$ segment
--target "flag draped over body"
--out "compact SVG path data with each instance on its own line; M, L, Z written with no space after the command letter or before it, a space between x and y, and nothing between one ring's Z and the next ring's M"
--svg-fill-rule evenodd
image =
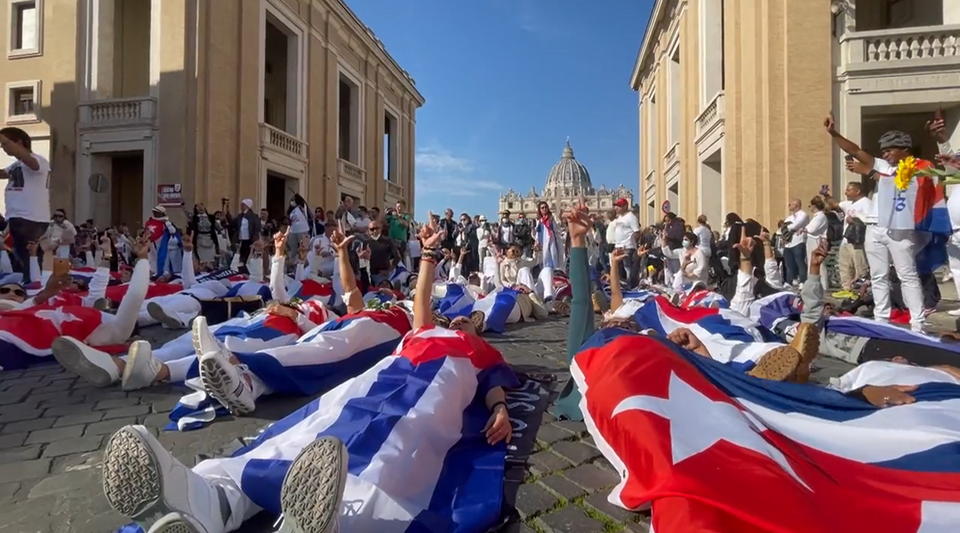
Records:
M917 403L881 409L822 386L763 381L650 336L625 334L593 341L575 357L571 371L583 395L581 406L589 432L622 479L609 496L611 503L633 510L652 508L653 528L659 533L700 531L750 533L820 533L830 531L882 531L888 533L945 533L957 531L960 515L960 383L955 379L920 386L914 393Z

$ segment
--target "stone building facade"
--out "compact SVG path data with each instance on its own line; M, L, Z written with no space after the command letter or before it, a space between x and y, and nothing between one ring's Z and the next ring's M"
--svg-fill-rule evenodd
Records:
M564 208L576 205L582 195L591 211L601 211L611 209L615 200L625 197L633 206L633 192L621 184L617 189L608 189L603 184L598 190L593 187L589 173L585 166L576 159L572 148L568 140L560 160L555 164L548 174L542 194L538 194L534 187L525 196L511 189L499 198L499 212L510 210L511 218L515 220L520 212L529 218L538 216L538 204L545 200L555 214L559 214Z
M0 124L22 127L36 139L36 151L51 160L51 205L66 208L74 220L94 219L98 224L143 222L161 191L178 191L187 207L199 201L216 210L224 197L235 211L241 198L252 198L256 205L280 213L295 192L314 205L334 209L344 195L354 196L360 205L379 206L404 198L413 211L416 110L425 103L409 74L392 59L382 44L342 0L8 0L0 11L0 27L7 31L6 55L0 58L0 81L5 109Z
M955 145L959 139L960 107L960 0L843 0L821 1L765 0L656 0L629 83L638 94L641 163L638 194L642 220L648 223L661 217L664 203L689 221L704 213L715 226L730 211L771 224L785 216L788 199L801 197L805 203L825 184L838 191L847 181L861 179L845 171L842 156L822 129L823 118L832 108L840 132L879 156L878 137L891 128L907 131L928 158L937 148L923 128L938 107L943 107Z

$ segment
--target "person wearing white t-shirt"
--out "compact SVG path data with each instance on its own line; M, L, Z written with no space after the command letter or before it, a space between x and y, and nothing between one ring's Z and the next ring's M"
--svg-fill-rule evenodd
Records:
M798 281L802 283L806 281L807 269L806 237L803 231L811 219L802 209L802 202L798 199L792 199L788 205L789 216L784 220L784 224L792 235L785 245L784 250L785 281L788 285Z
M829 224L826 214L824 210L826 206L822 198L818 196L811 199L810 206L812 216L803 231L806 237L806 261L809 266L812 253L819 247L820 239L826 239ZM820 265L819 273L822 287L825 292L829 289L829 279L825 262Z
M287 215L290 222L290 233L287 240L287 250L288 256L293 257L301 242L304 238L308 238L311 234L311 221L308 214L309 212L306 202L299 194L295 194L291 200Z
M894 183L897 166L900 161L911 155L913 143L911 136L901 131L889 131L880 138L881 158L874 157L840 134L836 129L834 116L831 112L824 121L825 129L834 139L839 148L858 160L847 167L864 175L873 170L877 185L872 212L867 218L867 229L865 250L870 273L874 304L874 318L881 321L889 321L891 309L889 268L892 263L900 281L903 300L911 315L911 330L923 333L925 320L923 295L915 257L920 248L914 220L914 201L910 200L911 191L915 197L917 184L913 181L906 191L899 191Z
M863 194L863 185L859 182L851 182L846 185L844 193L847 200L839 202L831 198L827 198L831 208L839 208L844 214L844 236L838 251L838 268L841 287L841 291L832 295L837 298L854 298L853 287L854 281L868 276L869 272L863 243L850 243L846 237L848 229L855 219L866 225L868 215L873 209L873 202Z
M41 156L32 152L32 141L30 136L20 128L9 127L0 129L0 146L7 155L14 157L16 161L4 169L0 170L0 180L6 180L5 196L6 214L8 229L13 241L13 255L19 266L25 284L30 282L28 243L38 241L47 231L51 218L49 191L49 180L50 166L48 161ZM37 258L42 262L42 255Z
M636 234L640 231L639 223L636 216L631 212L628 200L621 198L614 202L614 206L617 216L610 224L614 228L612 234L614 247L625 250L627 255L622 262L626 270L625 275L630 289L635 288L639 282L639 260L637 254Z

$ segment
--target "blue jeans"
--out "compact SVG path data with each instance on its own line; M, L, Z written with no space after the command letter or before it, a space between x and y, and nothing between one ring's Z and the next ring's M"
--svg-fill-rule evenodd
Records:
M785 282L791 284L798 279L802 283L806 281L808 268L807 263L806 244L802 243L798 245L784 249Z

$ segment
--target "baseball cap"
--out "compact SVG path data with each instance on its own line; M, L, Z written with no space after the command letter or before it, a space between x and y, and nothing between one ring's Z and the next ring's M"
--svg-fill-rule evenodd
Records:
M623 207L628 206L629 202L624 198L621 198L616 200L613 204L614 206Z

